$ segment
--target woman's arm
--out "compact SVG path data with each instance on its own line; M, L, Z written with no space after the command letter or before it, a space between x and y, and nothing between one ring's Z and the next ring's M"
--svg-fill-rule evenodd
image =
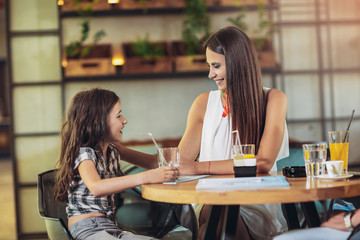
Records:
M112 143L114 144L120 153L121 159L142 168L147 169L153 169L158 167L158 165L157 156L155 155L148 154L133 150L128 148L124 146L121 143L117 142Z
M188 116L186 129L184 134L179 144L181 160L182 159L194 161L200 151L201 140L202 130L203 123L206 110L209 93L203 93L197 97L190 108Z
M131 175L112 178L105 179L101 179L96 169L95 164L92 160L83 160L78 167L79 173L82 179L87 187L93 195L97 197L104 196L121 192L125 190L144 184L155 183L161 183L165 181L171 181L175 176L175 168L171 166L154 169L143 172L136 174Z
M195 158L196 158L200 151L203 123L208 101L209 93L203 93L196 98L190 109L188 116L187 122L187 126L184 134L179 144L181 160L180 167L180 175L212 174L233 174L233 160L219 161L214 161L194 162Z
M202 174L196 169L199 167L199 163L193 161L195 160L200 151L201 139L203 123L206 110L209 93L203 93L198 96L193 103L189 111L187 121L187 125L183 136L178 146L180 149L180 156L181 158L179 170L180 175L185 175Z
M286 115L287 107L287 98L285 94L279 90L273 88L268 94L268 98L266 110L266 115L265 126L262 138L261 139L259 149L257 154L255 157L257 160L257 173L266 173L270 171L275 161L281 147L283 140L285 128Z

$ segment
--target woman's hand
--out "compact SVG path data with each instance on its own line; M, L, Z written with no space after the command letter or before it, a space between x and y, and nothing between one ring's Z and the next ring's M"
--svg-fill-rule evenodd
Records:
M178 176L178 169L172 166L166 166L168 167L163 167L150 170L149 170L143 173L145 174L144 184L149 183L161 183L170 181L174 181Z
M345 225L344 218L345 212L341 212L341 213L334 215L333 216L329 218L329 220L321 224L321 227L326 227L336 229L342 231L348 231L348 230Z
M347 212L341 212L341 213L334 215L327 221L322 224L321 223L321 227L327 227L343 231L348 231L348 230L345 225L344 218L345 214L347 214ZM354 214L350 220L353 227L358 226L356 225L360 224L360 210L356 210L355 214Z

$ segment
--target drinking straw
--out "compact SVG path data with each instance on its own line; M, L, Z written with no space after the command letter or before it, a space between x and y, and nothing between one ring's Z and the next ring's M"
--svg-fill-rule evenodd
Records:
M152 134L152 133L149 132L148 135L150 136L158 151L159 152L161 165L164 165L162 164L166 162L166 161L161 151L160 150L160 149Z
M238 142L239 147L240 145L240 153L243 154L241 146L241 143L238 130L234 130L233 132L232 130L232 134L236 132L236 139Z
M159 147L152 134L152 133L149 132L148 134L151 138L153 142L154 143L156 148L157 148L158 151L159 149Z
M353 108L352 113L349 123L347 127L343 141L344 143L345 141L348 136L348 132L353 118L355 110Z

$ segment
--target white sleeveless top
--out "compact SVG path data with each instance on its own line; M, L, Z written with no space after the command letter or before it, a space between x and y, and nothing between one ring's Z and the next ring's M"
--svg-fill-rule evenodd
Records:
M221 90L211 91L209 95L206 112L204 118L203 126L202 131L201 146L200 150L199 161L210 161L231 159L231 140L232 124L229 120L228 116L222 118L222 114L224 110L221 100ZM283 140L280 150L276 159L276 161L289 156L288 133L286 123L285 121L285 128ZM275 163L270 171L276 171L276 165ZM266 89L268 93L270 89Z
M210 161L231 159L231 139L232 125L228 118L228 116L224 118L222 114L224 110L221 101L221 94L220 90L210 92L203 124L199 161ZM240 213L250 232L253 238L257 240L269 240L281 233L287 231L287 224L281 209L281 204L258 204L256 205L241 205ZM289 156L289 150L287 126L285 121L285 128L283 140L280 150L276 159L276 161L288 156ZM276 171L276 165L275 163L270 171ZM266 93L268 93L270 89L265 89Z

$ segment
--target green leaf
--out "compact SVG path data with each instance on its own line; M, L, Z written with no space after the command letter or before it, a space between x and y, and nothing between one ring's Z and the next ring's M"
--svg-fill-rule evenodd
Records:
M137 56L145 57L148 58L152 57L159 58L163 57L165 55L164 50L159 44L150 43L148 33L147 33L144 38L142 38L138 37L136 42L132 43L131 45L133 50Z
M184 13L185 17L183 22L182 31L182 39L185 45L185 50L189 55L193 55L201 53L201 42L209 36L210 28L210 21L209 17L207 13L207 9L204 0L186 0L186 5L184 9Z
M75 41L73 41L68 45L66 46L65 50L65 54L66 56L75 58L76 57L85 57L93 48L96 43L100 41L102 37L106 35L103 29L99 31L94 34L93 41L89 46L83 47L85 41L89 38L90 26L90 18L92 14L93 10L92 9L92 2L95 2L99 0L92 0L82 9L78 10L81 29L80 32L80 39ZM76 5L80 7L81 0L73 0Z

